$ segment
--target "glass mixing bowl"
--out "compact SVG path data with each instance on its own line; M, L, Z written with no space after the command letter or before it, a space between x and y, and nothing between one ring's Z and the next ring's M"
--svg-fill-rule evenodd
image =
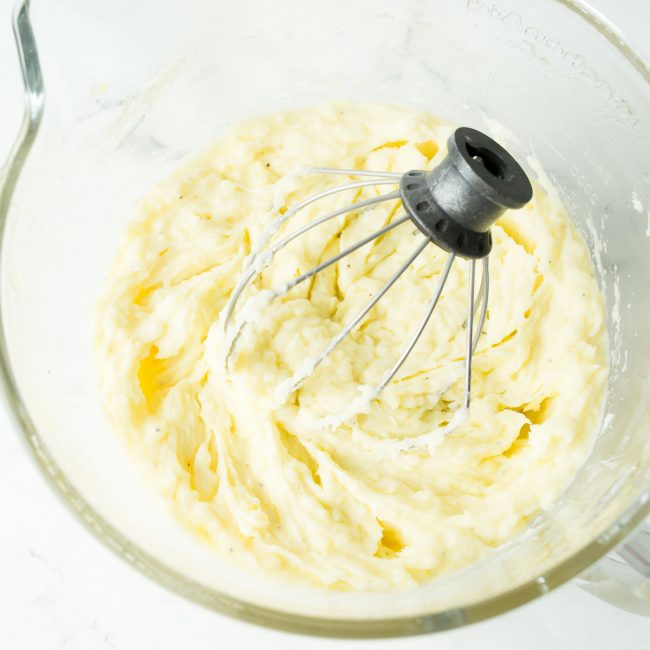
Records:
M0 198L2 237L1 283L2 301L1 373L9 402L31 451L63 498L107 545L161 584L221 612L270 626L324 635L377 636L437 631L486 618L532 599L579 574L625 538L650 511L650 347L646 336L650 322L650 72L614 29L577 0L419 0L285 0L281 3L161 0L35 3L33 17L40 65L25 0L16 9L16 28L26 87L26 113L21 134L4 173ZM158 498L147 488L106 423L98 403L93 356L94 304L120 235L136 200L154 183L218 137L230 125L250 115L333 100L371 100L421 108L455 123L481 127L502 141L536 179L547 173L590 247L600 284L607 297L611 371L605 417L592 455L558 503L492 557L457 574L399 593L334 593L287 587L223 564L175 524ZM626 546L621 553L640 554L640 546Z

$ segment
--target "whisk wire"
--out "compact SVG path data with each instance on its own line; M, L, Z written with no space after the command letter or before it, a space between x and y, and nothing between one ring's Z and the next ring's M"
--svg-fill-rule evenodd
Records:
M332 219L355 210L361 210L379 203L399 198L399 191L389 193L367 199L329 212L315 220L307 223L300 227L266 250L262 249L252 256L247 264L247 270L232 293L226 309L223 328L226 330L232 318L236 306L243 292L250 282L260 274L263 269L270 264L275 254L295 239L321 224ZM260 269L255 262L261 258L263 262ZM302 208L309 203L303 202Z
M472 347L472 353L474 353L481 335L486 320L489 294L489 273L488 256L483 259L483 271L479 290L477 300L481 302L481 309L478 323L474 337Z
M258 253L263 250L270 239L284 223L294 216L301 210L313 203L338 193L353 189L383 185L396 184L396 180L377 178L369 180L357 181L340 185L330 188L309 196L304 199L290 208L283 214L272 222L261 237L256 250L249 256L244 268L246 270L254 261Z
M425 314L402 353L390 370L386 373L381 382L372 392L376 395L381 393L388 383L390 383L402 366L419 340L431 317L441 295L450 273L456 255L451 252L448 256L439 281L433 296L429 304Z
M396 183L402 177L403 173L351 169L321 167L309 167L307 171L311 173L337 175L357 176L364 177L388 178L396 179Z
M463 405L465 409L469 408L470 401L471 381L472 359L474 332L473 324L474 316L475 290L475 270L476 264L473 258L469 264L468 295L468 306L466 326L466 340L465 363L464 398Z
M285 394L290 394L299 388L307 378L334 350L359 324L370 311L396 282L430 243L429 239L425 239L411 254L401 266L361 310L344 327L330 342L326 348L316 357L308 361L302 369L291 377L289 381L289 388Z
M400 196L398 191L395 191L375 197L369 198L332 211L314 220L307 223L293 231L271 247L272 254L276 253L298 237L318 226L332 219L356 210L360 210L385 201L396 199Z
M277 297L283 296L300 283L312 277L343 258L372 241L377 239L396 227L410 220L409 215L405 215L356 242L352 245L309 270L286 284L282 290L276 290L275 293Z
M226 308L224 323L224 331L226 331L234 313L235 307L247 285L262 272L263 268L269 264L275 254L287 245L294 239L322 223L353 209L363 209L374 204L393 199L399 198L399 191L390 193L364 200L343 209L335 210L295 230L265 252L259 252L266 255L262 265L251 264L234 291ZM286 295L292 288L365 245L378 238L394 228L410 220L409 215L405 215L371 234L282 286L270 291L273 299ZM244 320L238 324L237 329L230 338L230 342L225 355L225 361L227 365L242 333L249 321Z

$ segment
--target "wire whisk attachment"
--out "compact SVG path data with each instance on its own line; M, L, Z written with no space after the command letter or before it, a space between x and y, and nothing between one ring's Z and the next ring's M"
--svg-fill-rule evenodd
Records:
M456 426L468 412L471 396L472 358L485 323L489 296L489 254L492 247L491 226L505 210L522 208L532 197L532 187L523 169L505 149L483 133L463 126L449 137L447 156L431 171L412 170L402 173L311 167L305 173L339 175L361 179L345 183L310 196L290 208L272 223L251 255L223 313L223 325L226 336L225 364L236 352L237 343L244 329L257 322L272 302L284 296L297 286L364 246L406 223L415 224L423 236L399 268L319 354L305 360L294 374L277 387L278 394L285 399L299 388L346 337L358 327L366 316L430 244L436 245L449 254L421 319L406 342L403 351L375 386L363 386L359 396L345 412L329 418L328 424L336 426L364 410L397 375L421 337L436 308L457 257L469 260L469 268L464 361L464 391L462 407L445 429ZM400 201L403 213L386 225L323 261L311 269L275 288L259 291L253 297L243 301L245 291L272 262L276 254L297 238L333 219L349 213L358 213L388 201ZM281 227L306 207L338 193L383 185L397 187L389 191L327 212L274 241L275 236ZM481 260L482 268L480 286L476 292L476 261ZM405 440L404 450L412 444ZM457 379L452 377L449 388Z

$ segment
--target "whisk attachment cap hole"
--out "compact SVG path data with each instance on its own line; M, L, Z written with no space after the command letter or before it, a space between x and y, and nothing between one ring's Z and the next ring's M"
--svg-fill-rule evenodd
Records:
M479 146L475 146L469 141L465 141L465 150L472 160L483 165L486 170L493 176L503 181L509 182L513 177L512 172L508 170L506 163L493 151Z
M509 208L514 209L522 207L532 198L532 187L526 173L510 153L493 139L478 130L462 126L453 133L448 142L448 155L458 172L471 187L485 198L503 209Z

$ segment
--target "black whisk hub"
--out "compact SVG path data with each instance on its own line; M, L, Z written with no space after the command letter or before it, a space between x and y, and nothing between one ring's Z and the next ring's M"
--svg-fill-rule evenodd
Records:
M430 172L416 170L405 173L400 182L400 192L403 204L408 214L422 232L444 250L467 259L478 259L488 255L492 246L490 228L505 210L520 208L532 198L532 189L529 179L519 164L503 147L486 135L474 129L463 127L456 130L448 139L448 153L444 160Z

